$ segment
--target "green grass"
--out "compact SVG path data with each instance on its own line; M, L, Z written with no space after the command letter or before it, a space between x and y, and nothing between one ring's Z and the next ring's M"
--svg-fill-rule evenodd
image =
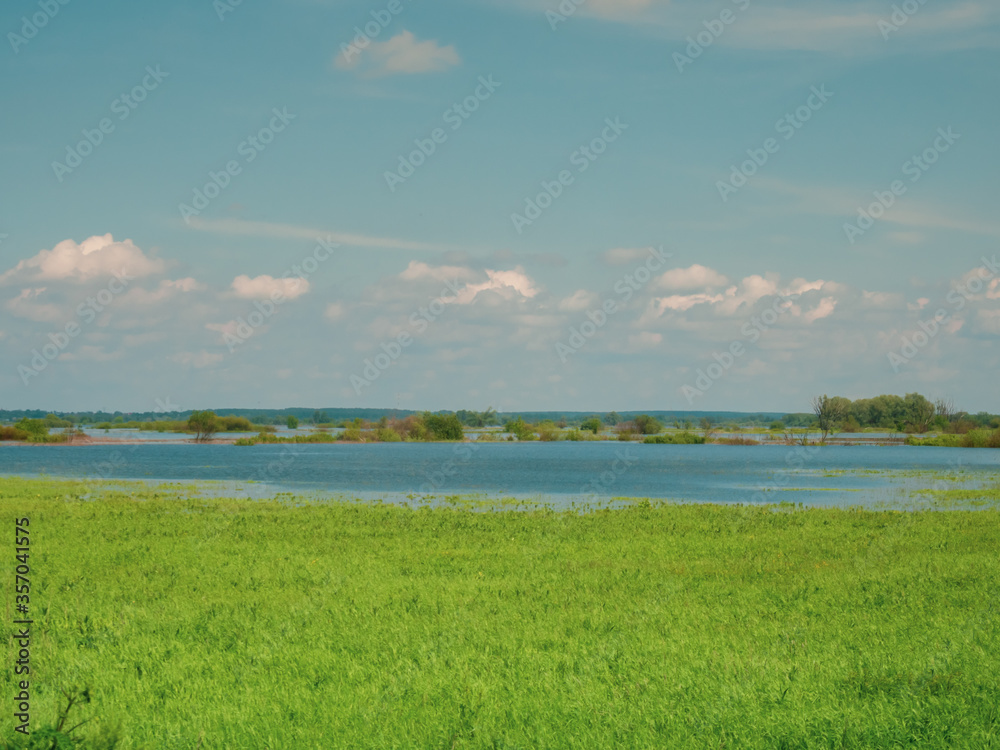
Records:
M120 726L123 748L1000 748L1000 632L996 602L1000 585L1000 516L995 510L914 513L636 503L626 509L577 512L405 508L342 502L308 504L198 499L164 488L112 485L90 500L80 499L91 488L65 481L0 479L4 518L31 517L32 711L35 727L54 721L62 705L58 688L88 687L91 698L68 723L96 718L75 733L87 739ZM8 700L3 737L10 737L13 649L8 642L1 689ZM7 536L6 621L12 621L13 533Z
M662 434L647 437L642 441L646 444L704 444L706 441L706 437L694 435L686 431L678 433Z
M1000 429L996 430L979 429L970 431L964 434L943 434L926 438L907 437L905 444L915 446L946 447L985 448L1000 448Z

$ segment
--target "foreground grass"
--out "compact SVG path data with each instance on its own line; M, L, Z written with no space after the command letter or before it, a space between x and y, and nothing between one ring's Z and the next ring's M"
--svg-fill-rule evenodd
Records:
M31 517L33 727L56 718L60 687L87 686L92 700L70 724L94 716L77 734L87 739L120 725L123 748L609 748L613 747L780 748L1000 747L1000 632L996 597L1000 587L1000 518L996 511L904 513L674 505L579 514L546 511L485 513L443 508L418 510L336 503L296 507L288 504L194 499L162 489L110 487L95 500L82 500L80 484L0 478L3 518ZM13 650L10 644L1 668L3 695L13 698ZM7 622L13 620L13 561L4 585ZM11 738L9 710L1 737Z

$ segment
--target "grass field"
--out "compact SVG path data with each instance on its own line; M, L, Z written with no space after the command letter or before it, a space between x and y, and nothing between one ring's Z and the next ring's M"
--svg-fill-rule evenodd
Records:
M1000 516L996 510L904 513L637 503L629 509L588 513L486 512L330 503L297 506L287 503L196 499L168 488L109 488L86 501L82 484L0 478L0 500L6 521L5 618L14 620L14 518L31 518L32 727L55 722L64 690L89 688L90 702L73 709L66 726L94 717L74 733L85 747L109 747L117 729L121 748L1000 748ZM4 741L19 748L12 726L15 647L9 639L3 663Z

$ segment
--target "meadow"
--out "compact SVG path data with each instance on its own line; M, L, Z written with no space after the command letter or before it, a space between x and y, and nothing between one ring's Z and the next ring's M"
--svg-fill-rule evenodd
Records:
M117 484L96 488L72 482L0 478L0 502L6 519L31 518L32 728L56 724L67 694L83 697L63 724L82 748L979 748L1000 747L1000 518L996 509L902 512L633 502L627 509L562 512L465 506L411 509L388 505L308 501L287 496L269 501L202 499L185 487ZM14 533L9 529L4 591L7 623L13 620ZM13 699L15 646L8 641L0 682L8 707ZM24 747L7 710L0 747ZM37 730L33 747L58 747Z

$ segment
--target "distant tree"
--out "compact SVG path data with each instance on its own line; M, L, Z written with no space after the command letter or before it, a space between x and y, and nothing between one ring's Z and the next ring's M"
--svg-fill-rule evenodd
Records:
M663 428L662 424L655 418L651 416L643 414L636 417L634 421L638 432L644 435L654 435L662 432Z
M613 426L617 425L622 422L622 418L620 416L615 410L605 415L603 422L608 425Z
M464 439L464 433L462 424L455 414L440 415L438 414L424 413L422 416L423 422L433 438L437 440L446 440L457 441Z
M588 430L597 435L602 431L603 425L599 417L594 416L583 421L581 425L581 430Z
M199 411L191 414L188 420L188 429L196 434L196 441L208 441L217 431L219 426L217 417L215 413L211 411Z
M515 420L509 420L503 427L504 431L510 433L520 441L531 441L536 439L535 433L531 426L524 422L523 418L519 417Z
M906 395L904 401L906 406L907 416L907 427L912 430L921 433L926 432L935 413L935 406L925 397L918 393L911 393Z
M817 420L818 427L822 434L821 442L825 443L828 436L831 432L837 432L847 416L850 405L848 400L841 397L829 397L825 395L813 398L811 404Z
M777 421L772 421L770 425L770 429L779 431L784 430L785 426L783 422L775 420Z
M299 425L299 419L293 415L288 415L286 422L288 429L293 430L297 429Z
M700 428L703 432L706 442L713 434L717 429L710 417L703 417L700 421Z
M324 424L328 423L330 419L326 412L321 410L315 410L312 419L314 425Z

